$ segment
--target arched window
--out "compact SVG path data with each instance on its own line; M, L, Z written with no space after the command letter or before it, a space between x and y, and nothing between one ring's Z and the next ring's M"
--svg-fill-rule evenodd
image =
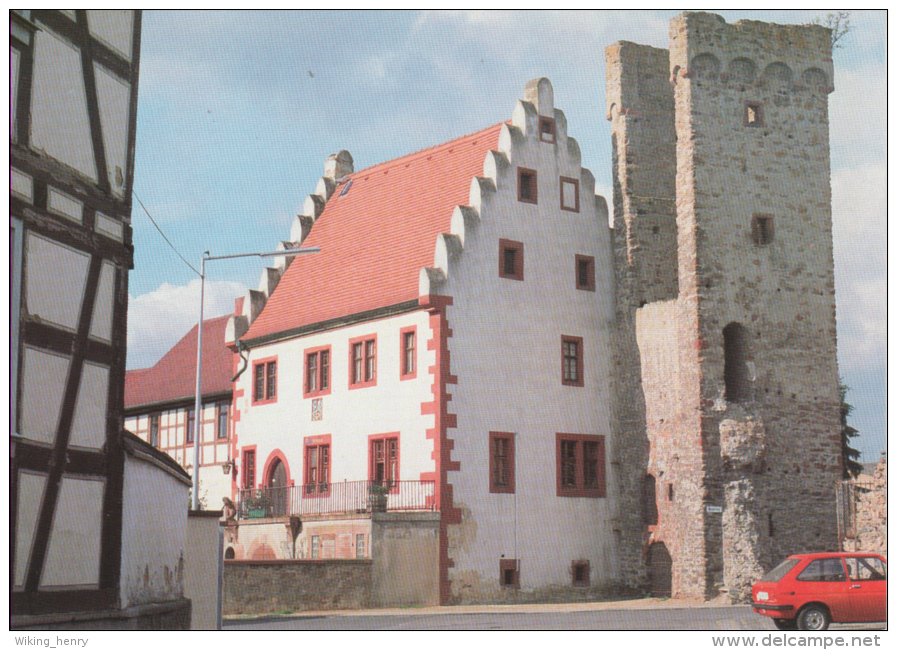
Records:
M724 370L725 394L727 402L744 402L750 400L750 383L751 379L748 364L749 355L748 330L740 324L732 322L723 329L724 347Z

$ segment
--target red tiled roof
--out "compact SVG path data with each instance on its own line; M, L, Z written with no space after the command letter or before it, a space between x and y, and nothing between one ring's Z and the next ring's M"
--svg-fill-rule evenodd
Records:
M126 409L149 404L184 399L195 395L197 331L196 325L176 344L151 368L126 371L124 400ZM232 391L232 353L224 344L225 329L229 316L205 320L203 324L203 361L202 394L206 395Z
M260 314L242 339L251 339L417 299L419 271L423 266L432 266L437 234L450 231L451 216L456 205L467 205L472 178L482 174L486 152L497 147L502 122L480 131L349 175L352 184L345 196L339 196L347 181L338 186L303 243L303 247L320 246L321 253L295 257Z

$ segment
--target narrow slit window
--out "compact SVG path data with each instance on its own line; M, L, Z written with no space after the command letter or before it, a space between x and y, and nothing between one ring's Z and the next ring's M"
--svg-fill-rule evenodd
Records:
M595 291L595 282L594 257L580 255L576 255L576 287L578 290L591 291Z
M745 106L743 124L748 127L758 127L763 126L763 116L762 105L758 102L752 102L745 102Z

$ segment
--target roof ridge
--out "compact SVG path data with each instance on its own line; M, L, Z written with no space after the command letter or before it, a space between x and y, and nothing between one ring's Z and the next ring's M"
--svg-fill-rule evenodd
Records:
M500 122L486 127L462 136L457 137L445 142L434 145L393 159L378 163L348 175L347 179L355 179L364 174L379 170L381 168L390 168L402 163L412 161L426 154L431 154L441 149L474 136L485 133L504 124L509 124L511 120L504 120Z

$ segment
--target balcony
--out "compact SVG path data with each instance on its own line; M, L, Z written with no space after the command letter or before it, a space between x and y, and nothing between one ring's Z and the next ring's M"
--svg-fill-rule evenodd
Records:
M237 505L237 519L275 518L293 516L305 516L359 514L382 511L407 511L436 510L435 481L420 481L408 480L385 483L370 481L353 481L268 488L262 488L239 490Z

